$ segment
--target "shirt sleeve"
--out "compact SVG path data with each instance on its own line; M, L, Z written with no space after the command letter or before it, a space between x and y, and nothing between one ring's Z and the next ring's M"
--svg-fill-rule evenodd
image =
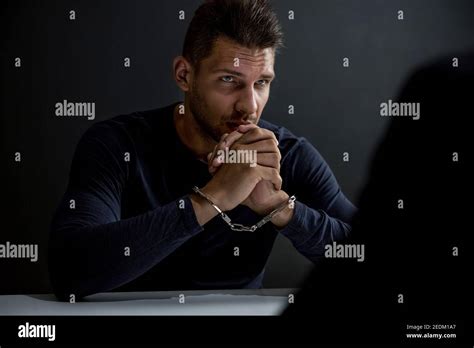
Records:
M288 186L288 194L297 196L292 219L283 229L276 229L289 239L297 250L313 262L317 262L324 254L324 246L335 241L341 241L348 237L351 231L351 222L357 209L345 196L328 164L316 149L304 138L300 138L298 143L292 148L285 159L286 163L285 169L291 182Z
M52 221L50 235L49 264L50 277L54 292L59 299L68 301L72 293L76 299L87 295L110 290L135 279L158 263L194 235L204 230L197 221L189 195L187 195L135 217L121 219L121 201L123 191L133 167L133 160L124 160L127 150L133 159L132 146L118 136L117 131L95 125L81 138L76 150L72 162L68 186Z

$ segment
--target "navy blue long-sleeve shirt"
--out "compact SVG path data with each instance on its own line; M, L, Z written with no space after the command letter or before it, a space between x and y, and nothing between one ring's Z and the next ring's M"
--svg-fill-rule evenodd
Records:
M265 265L277 235L281 233L288 238L299 252L314 261L323 255L325 244L344 239L351 230L350 222L356 209L342 192L330 168L315 148L304 137L297 137L288 130L261 119L258 125L275 133L282 157L280 174L283 180L282 189L297 197L291 222L281 230L268 223L253 233L232 231L218 215L203 226L198 224L190 198L193 186L204 187L211 178L206 164L196 158L182 143L175 130L173 119L175 103L164 108L118 116L95 124L89 128L80 140L73 158L67 189L51 224L49 265L51 282L55 293L59 298L68 300L71 293L77 298L100 292L112 290L169 290L235 288L261 288ZM227 213L233 221L250 225L262 218L244 205L240 205ZM239 256L234 255L237 246Z

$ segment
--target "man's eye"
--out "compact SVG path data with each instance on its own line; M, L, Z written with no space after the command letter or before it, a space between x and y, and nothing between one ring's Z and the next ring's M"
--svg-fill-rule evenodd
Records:
M263 86L268 85L269 81L267 80L260 80L256 82L258 84L256 85Z
M221 80L224 82L234 82L233 77L231 76L223 76L222 78L221 76Z

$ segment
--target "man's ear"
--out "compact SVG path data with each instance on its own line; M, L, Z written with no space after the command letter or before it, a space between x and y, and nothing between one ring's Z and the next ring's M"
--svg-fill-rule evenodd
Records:
M190 63L187 59L182 56L179 56L174 59L173 64L173 72L174 78L179 88L184 92L188 92L192 83L193 74L192 73L193 69Z

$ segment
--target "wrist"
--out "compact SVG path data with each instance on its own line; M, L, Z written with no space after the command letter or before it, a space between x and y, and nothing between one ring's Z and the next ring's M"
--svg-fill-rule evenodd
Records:
M289 224L289 223L292 219L294 214L294 208L291 208L287 206L287 207L272 217L271 221L273 225L279 229L282 229Z
M281 190L269 200L265 207L262 207L261 211L261 215L267 215L272 211L278 207L289 199L289 196L285 191Z
M270 221L279 229L284 228L291 220L293 216L293 211L294 205L290 208L287 204L283 210L274 215ZM278 201L275 202L270 210L267 214L269 213L289 200L289 195L284 191L280 191L281 193L278 198Z
M195 193L191 193L189 196L191 202L195 213L196 219L201 227L218 214L216 210L204 198L199 195Z
M223 211L227 211L229 210L227 206L225 204L225 192L215 188L212 186L208 184L208 185L204 186L201 190L213 203ZM209 202L205 202L210 205ZM214 209L212 206L211 207Z

